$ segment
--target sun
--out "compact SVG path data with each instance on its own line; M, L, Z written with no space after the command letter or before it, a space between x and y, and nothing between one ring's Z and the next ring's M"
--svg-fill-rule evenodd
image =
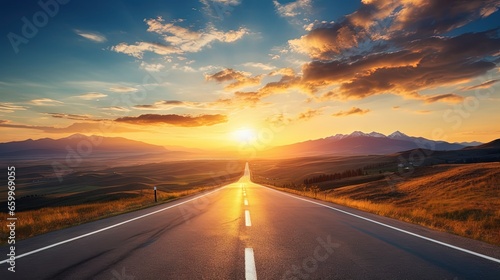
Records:
M244 143L248 143L253 141L256 137L256 135L253 129L249 128L242 128L233 132L233 138L238 141Z

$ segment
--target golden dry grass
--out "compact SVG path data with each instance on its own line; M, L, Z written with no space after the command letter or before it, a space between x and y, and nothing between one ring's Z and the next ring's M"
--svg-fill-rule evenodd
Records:
M278 189L339 204L417 224L494 244L500 246L500 163L478 163L463 165L441 165L419 169L403 180L394 181L392 186L385 180L367 183L314 193L309 189L305 191L282 188Z
M128 198L111 201L82 204L71 206L49 207L36 210L25 211L16 213L17 220L16 229L16 240L20 240L48 232L92 221L151 206L185 196L201 192L211 188L198 188L175 192L167 192L157 191L158 202L154 203L154 197L151 191L143 191L127 192ZM5 244L8 234L8 227L0 227L0 238ZM5 220L9 216L5 213L0 213L0 220Z

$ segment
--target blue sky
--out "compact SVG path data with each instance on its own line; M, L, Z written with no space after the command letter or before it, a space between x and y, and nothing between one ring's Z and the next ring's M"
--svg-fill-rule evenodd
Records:
M183 1L42 1L50 10L46 10L37 1L3 3L0 50L0 125L3 131L0 141L47 137L62 137L74 133L117 135L158 144L199 146L200 139L205 139L207 145L215 147L229 145L234 131L251 128L256 135L272 130L272 139L265 144L277 145L359 130L389 133L398 129L408 134L452 141L488 141L500 137L500 130L493 124L498 122L499 50L499 1L403 1L375 0L353 1L330 1L308 0L285 1L215 0Z

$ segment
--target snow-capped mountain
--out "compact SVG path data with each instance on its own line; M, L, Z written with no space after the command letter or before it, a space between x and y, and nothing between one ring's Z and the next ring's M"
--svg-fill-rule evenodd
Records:
M352 155L389 154L414 149L424 149L440 151L451 150L458 150L467 146L457 143L450 143L443 141L435 141L420 137L409 136L400 131L396 131L388 135L377 132L366 133L361 131L355 131L350 134L338 134L328 137L274 148L268 151L272 154L285 154L299 156L331 155L335 154Z
M387 136L387 137L393 139L404 140L411 139L411 137L399 131L396 131Z

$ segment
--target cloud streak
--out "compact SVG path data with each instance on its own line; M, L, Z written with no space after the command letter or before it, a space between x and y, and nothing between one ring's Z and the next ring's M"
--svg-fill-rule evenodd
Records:
M340 111L336 113L332 114L332 116L337 117L341 117L353 115L363 115L368 113L371 111L368 109L363 109L356 107L352 107L352 108L346 111Z
M86 32L81 30L75 29L74 32L78 35L84 38L97 43L102 43L107 41L107 39L105 36L95 32Z
M63 103L63 102L48 98L40 98L38 99L34 99L30 101L30 104L37 106L53 106L62 105Z
M201 115L197 116L185 115L169 114L165 115L153 114L145 114L140 116L132 117L125 117L119 118L114 121L138 125L153 125L166 124L174 126L185 127L191 127L210 126L227 122L228 121L227 116L219 114L213 115Z
M102 98L107 97L107 95L102 93L96 92L90 92L82 95L75 96L75 98L77 98L85 100L94 100Z
M0 102L0 112L7 113L11 113L17 111L23 110L27 110L27 107L8 102L4 103L5 102Z

